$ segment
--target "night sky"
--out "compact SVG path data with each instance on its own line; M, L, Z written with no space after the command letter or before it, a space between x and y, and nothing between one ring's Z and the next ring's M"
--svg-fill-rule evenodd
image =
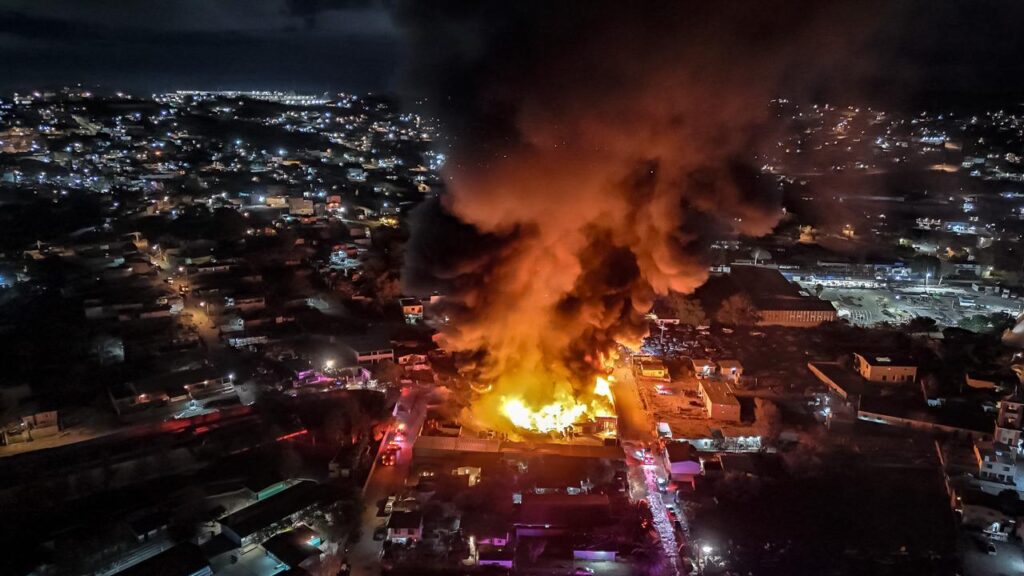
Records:
M310 0L46 0L10 0L0 4L0 91L77 82L144 93L170 89L252 89L380 91L388 89L397 64L397 36L386 11L367 2L338 2Z
M0 9L0 91L77 83L143 93L171 89L278 89L308 91L395 91L402 61L405 31L395 13L416 12L414 0L6 0ZM1018 33L1019 22L1024 21L1024 3L1012 0L970 2L935 0L880 3L854 3L872 23L864 49L859 92L883 100L913 99L914 103L941 101L1016 101L1024 89L1024 36ZM477 3L437 0L449 13L464 10ZM585 12L586 2L579 2L580 12ZM847 22L836 20L837 29Z

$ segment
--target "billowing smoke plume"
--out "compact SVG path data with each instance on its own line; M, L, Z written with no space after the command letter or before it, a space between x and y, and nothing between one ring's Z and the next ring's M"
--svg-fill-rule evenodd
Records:
M518 394L534 406L551 400L554 381L571 383L582 393L598 360L618 343L635 344L647 333L644 318L657 294L692 291L707 278L707 245L716 238L769 233L781 214L775 182L761 178L754 164L769 114L769 100L780 93L780 83L815 88L804 82L832 65L816 59L850 49L838 34L822 34L838 15L823 13L816 2L566 2L556 1L448 2L413 2L401 11L401 22L410 38L409 87L441 119L450 158L444 173L449 187L440 204L422 207L411 243L406 279L414 287L440 287L448 296L443 309L451 321L443 328L450 348L482 352L483 378L498 381L496 395Z

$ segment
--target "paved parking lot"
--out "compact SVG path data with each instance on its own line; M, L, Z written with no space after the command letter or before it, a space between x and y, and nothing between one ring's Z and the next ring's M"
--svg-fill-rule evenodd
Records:
M995 555L990 555L982 549L978 542L981 537L978 533L963 533L961 537L961 544L964 554L964 576L1018 576L1024 573L1024 556L1020 545L1014 543L994 542L997 551Z
M873 326L882 322L901 323L919 316L931 317L942 325L955 326L962 318L982 314L988 314L1004 311L1016 316L1021 307L1021 301L982 294L965 289L910 287L896 289L882 288L873 289L828 287L822 291L821 298L832 302L841 316L856 326ZM975 303L970 306L961 306L958 296L970 299ZM812 294L815 286L803 285Z

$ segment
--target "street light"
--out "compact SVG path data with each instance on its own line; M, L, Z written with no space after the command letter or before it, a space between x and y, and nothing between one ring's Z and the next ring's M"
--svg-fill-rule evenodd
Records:
M707 544L703 544L699 549L698 558L698 570L699 574L703 574L706 563L706 557L712 553L714 549L711 545Z

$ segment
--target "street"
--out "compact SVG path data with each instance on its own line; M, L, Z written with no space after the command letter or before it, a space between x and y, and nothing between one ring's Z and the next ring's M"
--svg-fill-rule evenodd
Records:
M647 450L651 445L657 446L654 423L650 415L644 408L644 401L641 397L639 387L630 370L624 366L615 371L615 382L613 388L618 416L619 437L626 455L630 496L632 501L646 501L651 512L654 524L660 538L667 562L673 574L679 574L678 552L679 544L659 487L659 482L663 485L667 484L667 470L660 450ZM686 521L680 509L678 516L685 527Z
M380 466L380 452L376 457L363 493L364 508L361 526L361 536L359 542L349 549L348 558L352 574L356 576L368 575L375 576L380 574L380 556L384 540L374 540L373 536L376 529L386 523L388 517L378 516L378 502L394 494L401 494L405 487L405 481L411 469L413 455L412 450L422 425L426 410L425 396L419 396L410 411L397 414L395 425L406 424L406 438L395 466ZM387 437L381 444L383 448L394 433L390 430ZM399 403L408 402L404 394Z

